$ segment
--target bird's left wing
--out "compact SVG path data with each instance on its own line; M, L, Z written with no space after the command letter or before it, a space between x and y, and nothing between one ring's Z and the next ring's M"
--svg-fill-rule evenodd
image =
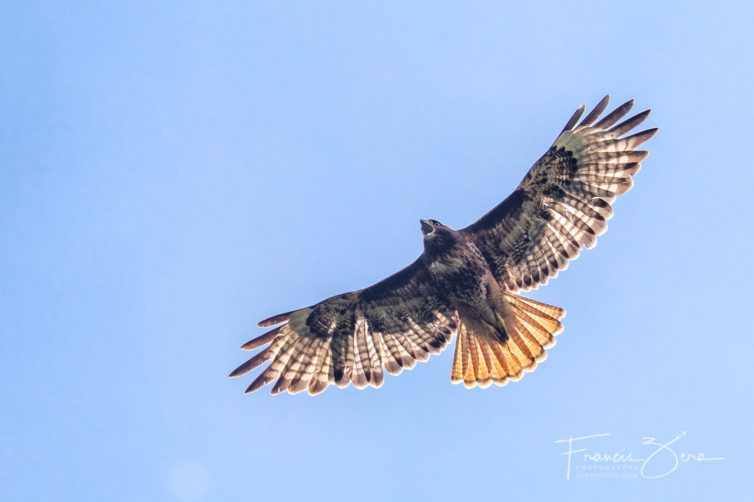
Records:
M243 375L267 361L273 361L248 387L246 392L252 392L275 380L272 394L283 392L296 393L306 390L312 395L320 393L331 383L343 388L352 382L358 389L371 385L378 388L383 382L383 367L389 374L399 374L404 368L411 369L417 360L424 361L432 354L440 353L447 345L456 327L455 313L433 286L419 257L413 264L384 280L368 288L335 296L310 307L274 316L259 323L260 327L284 323L271 331L244 344L242 349L251 350L266 346L263 350L231 373L231 377Z
M500 282L509 292L536 288L567 267L568 261L577 257L583 245L590 249L596 242L596 237L607 229L607 220L612 216L612 201L632 187L632 176L639 171L640 163L649 153L635 149L656 134L656 128L624 136L649 115L649 109L615 125L630 110L634 100L628 101L597 122L610 100L607 95L582 121L578 122L584 111L583 105L574 113L553 145L533 166L514 192L496 207L476 222L462 231L472 236Z

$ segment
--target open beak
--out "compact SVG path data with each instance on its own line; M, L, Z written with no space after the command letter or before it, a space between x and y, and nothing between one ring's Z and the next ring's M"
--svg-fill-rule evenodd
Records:
M431 233L434 229L432 225L426 220L421 219L423 220L420 220L422 232L425 234Z

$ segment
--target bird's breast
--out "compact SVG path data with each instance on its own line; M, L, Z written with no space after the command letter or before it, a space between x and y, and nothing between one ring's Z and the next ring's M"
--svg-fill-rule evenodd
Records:
M467 302L477 296L484 295L485 287L484 280L488 273L488 267L480 252L472 245L458 246L445 253L435 256L427 265L428 270L438 288L442 291L451 299Z
M429 269L432 274L438 274L455 273L464 267L464 261L462 256L452 255L447 256L441 256L430 262Z

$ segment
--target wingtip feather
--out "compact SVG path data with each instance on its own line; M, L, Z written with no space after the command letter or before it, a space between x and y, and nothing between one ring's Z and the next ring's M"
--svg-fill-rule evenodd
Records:
M651 113L651 109L647 109L622 122L608 130L608 132L612 133L614 137L620 136L637 126L645 120Z
M590 113L583 119L579 125L579 127L586 126L590 126L604 111L607 107L611 98L609 94L602 98Z
M287 321L291 315L296 311L291 311L275 315L258 322L257 325L259 327L269 327Z
M572 129L576 124L583 113L585 109L585 104L582 103L572 115L564 127L561 133Z
M616 108L611 112L594 125L595 128L606 129L614 124L623 117L633 108L635 100L631 99Z
M278 327L253 339L241 345L240 349L247 351L253 350L267 344L271 342L278 336L280 332L282 327Z

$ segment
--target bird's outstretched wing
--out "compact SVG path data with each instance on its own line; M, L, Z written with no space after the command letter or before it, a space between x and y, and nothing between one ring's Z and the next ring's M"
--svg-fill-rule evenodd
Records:
M626 102L598 121L610 98L606 95L584 119L578 122L584 111L583 105L574 113L553 145L532 167L514 192L482 218L462 231L472 235L500 283L509 291L527 290L538 287L567 267L568 261L577 257L582 246L593 247L597 237L607 229L607 221L612 215L612 201L632 187L632 176L636 174L648 151L634 150L657 132L656 128L624 136L649 116L650 110L642 112L616 125L632 108L633 100Z
M320 393L331 383L343 388L352 382L358 389L371 385L378 388L383 382L383 367L389 374L399 374L404 368L411 369L417 360L424 361L432 354L440 353L447 345L456 327L455 314L431 283L420 258L399 272L368 288L335 296L310 307L274 316L259 323L260 326L282 325L242 346L246 350L267 347L231 373L231 377L240 376L268 361L272 361L248 387L246 392L252 392L277 379L271 393L275 394L286 391L296 393L306 390L312 395Z

